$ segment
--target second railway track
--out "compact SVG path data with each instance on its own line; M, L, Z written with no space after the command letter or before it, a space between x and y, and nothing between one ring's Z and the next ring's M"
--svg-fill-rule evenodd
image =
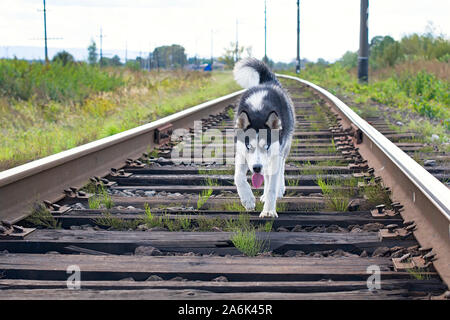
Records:
M290 156L286 165L286 195L277 205L279 219L259 219L259 211L246 213L239 200L233 181L233 164L188 163L199 156L195 152L181 164L176 164L170 156L176 141L169 142L167 138L175 127L192 127L192 121L202 119L202 128L225 132L233 127L232 104L239 93L170 117L151 126L62 155L8 172L0 177L0 190L2 198L2 228L0 232L0 299L315 299L425 299L443 297L448 289L449 270L448 199L442 198L449 194L445 185L430 188L419 193L391 171L395 169L384 157L400 160L395 154L377 153L386 146L366 142L377 134L359 126L339 103L309 84L292 78L283 80L293 99L297 114L297 124ZM406 152L423 152L423 145L407 141L414 135L394 133L379 119L371 119L384 135ZM449 177L448 154L432 154L435 165L428 170L444 183ZM81 272L81 289L67 290L68 267ZM417 207L396 187L414 192L413 199ZM428 205L428 217L414 215ZM439 183L426 176L422 182ZM233 147L232 137L225 145ZM426 201L435 203L434 210Z

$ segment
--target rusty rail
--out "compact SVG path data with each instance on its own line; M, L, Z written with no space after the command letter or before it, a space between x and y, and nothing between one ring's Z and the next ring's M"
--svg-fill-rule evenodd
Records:
M398 147L358 115L354 111L338 98L324 89L312 83L295 77L284 75L276 75L280 77L298 81L317 91L329 102L332 109L341 116L343 127L354 131L356 143L360 153L368 162L371 167L375 169L375 174L382 177L384 184L392 190L393 199L402 203L405 209L401 214L405 220L414 221L418 227L413 233L423 248L432 248L436 255L435 267L444 281L448 284L450 283L450 190Z
M45 200L52 202L60 200L63 196L61 191L70 187L82 187L92 176L104 176L113 168L122 167L127 158L140 157L142 153L152 149L155 144L155 138L154 131L168 124L172 124L173 129L180 128L187 128L197 119L220 112L234 101L245 90L241 90L201 104L141 126L50 156L4 171L0 173L0 219L15 223L30 214L33 203Z

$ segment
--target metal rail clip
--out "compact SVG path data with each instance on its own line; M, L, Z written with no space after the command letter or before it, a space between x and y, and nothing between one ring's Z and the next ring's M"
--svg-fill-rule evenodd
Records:
M139 160L127 159L126 162L127 166L133 168L141 168L145 167L145 164L143 163Z
M436 260L436 254L432 252L432 248L419 248L420 255L413 257L411 253L407 253L399 258L392 258L393 263L395 271L408 271L416 269L425 269L431 266L434 260Z
M65 205L61 206L57 204L55 204L47 200L44 200L43 202L45 207L48 209L51 214L60 215L58 214L63 214L70 210L71 209L70 207Z
M379 230L379 234L382 239L404 239L412 235L412 233L416 228L416 224L412 221L405 221L404 223L404 227L400 228L397 224L391 224L386 226L386 228L382 229Z
M19 239L23 239L29 234L35 230L35 228L27 228L15 225L12 224L6 221L1 221L0 230L0 239L4 240Z
M132 175L133 174L129 172L125 172L125 171L126 170L122 169L111 168L110 176L115 177L122 177L126 178Z
M155 143L161 145L170 142L170 138L172 134L173 130L173 127L171 123L169 123L167 124L156 129L155 128L154 135L154 139Z

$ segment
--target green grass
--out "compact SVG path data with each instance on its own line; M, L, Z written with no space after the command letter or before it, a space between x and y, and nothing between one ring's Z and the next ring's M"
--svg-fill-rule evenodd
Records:
M123 231L130 230L128 229L134 230L136 229L138 225L142 224L142 220L138 219L124 219L116 217L115 217L108 212L102 214L102 217L94 219L93 221L98 225L106 228L111 229Z
M200 169L199 167L198 172L199 174L208 175L234 175L234 169Z
M100 209L101 205L101 201L99 197L95 196L93 196L88 199L88 205L89 209L96 210L96 209Z
M72 63L65 65L61 63L53 63L46 65L39 63L29 63L24 60L12 59L8 60L4 59L0 59L0 95L16 100L31 101L38 104L45 104L53 101L67 103L81 103L89 96L94 93L111 91L125 84L124 78L118 68L113 72L104 70L96 66L91 66L85 63ZM50 112L46 115L52 117Z
M222 210L232 212L245 212L246 210L242 205L240 201L231 201L233 202L228 202L223 205L219 210Z
M238 230L231 238L233 245L241 252L247 256L253 257L268 250L268 246L267 241L263 240L257 238L256 232L253 228L252 230Z
M107 209L110 209L114 207L114 203L107 191L104 187L99 187L96 194L89 198L88 203L88 205L90 209L100 209L102 206Z
M419 280L430 280L431 278L430 273L429 275L430 270L427 269L429 268L424 268L417 267L413 268L407 269L407 271L414 279Z
M364 195L367 201L367 203L370 208L374 208L376 206L381 204L385 204L388 208L390 208L392 201L391 201L389 192L386 191L385 187L380 184L376 184L372 179L368 184L367 186L363 188L362 192Z
M333 211L347 211L348 206L350 202L352 194L352 191L344 189L339 189L339 187L352 187L351 183L344 180L333 180L325 181L323 178L317 177L317 183L321 189L325 199L327 206L327 208Z
M212 189L205 189L207 190L202 190L201 194L199 194L197 202L197 210L200 210L210 197L212 195L213 191Z
M204 185L207 186L211 187L214 186L221 186L221 185L218 181L217 179L214 179L207 177L204 182Z
M239 89L230 72L217 72L209 73L180 71L142 72L134 72L124 69L100 69L91 66L65 67L50 65L51 74L45 73L42 65L30 67L37 69L32 72L21 71L16 75L9 75L15 72L12 60L0 60L0 64L8 64L8 69L2 71L0 65L0 129L2 136L0 143L0 170L6 169L124 131L174 113L186 108L232 92ZM12 85L7 81L23 81L32 83L36 77L43 77L38 83L47 83L47 78L51 78L53 73L57 82L67 87L48 89L44 86L35 89L43 93L21 94L20 84ZM91 80L93 85L83 89L84 77ZM20 64L20 68L25 69L28 63L22 62L14 62ZM48 86L52 86L52 80L48 80ZM71 90L82 90L73 94ZM69 68L78 68L76 72ZM74 79L69 78L73 72Z
M227 111L227 115L229 119L234 120L235 113L233 108L228 108Z
M34 227L49 229L57 229L61 228L61 223L56 220L52 215L49 210L42 205L36 205L32 212L32 214L25 219L26 223L31 225Z
M341 96L345 96L353 110L363 117L377 117L381 115L378 105L382 104L392 108L390 114L395 114L396 109L404 114L400 120L398 115L393 117L392 121L402 121L405 125L398 130L404 131L409 130L425 136L429 142L432 134L438 134L441 142L450 141L450 94L450 84L447 78L438 76L439 70L445 70L445 62L431 61L423 64L429 69L422 69L419 61L415 64L405 62L393 68L387 68L378 76L370 76L370 84L359 84L354 69L345 68L339 62L328 66L311 65L301 72L303 78L324 87L332 93ZM311 115L310 119L317 119L318 115ZM418 121L414 115L423 117Z

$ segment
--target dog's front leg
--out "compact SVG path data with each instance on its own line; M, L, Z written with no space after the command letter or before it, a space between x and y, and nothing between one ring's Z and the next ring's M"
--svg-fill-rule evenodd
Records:
M260 217L278 217L276 210L276 203L279 185L281 170L280 171L278 165L275 170L273 170L268 174L267 189L265 192L265 201L264 205L263 210L260 215ZM277 160L280 161L281 159Z
M265 198L266 196L264 195L268 194L268 188L269 184L268 181L270 180L270 176L268 174L264 174L264 181L267 181L264 184L264 189L263 193L260 198L261 203L262 202L265 202Z
M277 198L280 199L284 196L286 188L285 187L285 159L282 159L281 162L280 169L281 167L280 172L278 175L279 181L278 185L278 189Z
M241 200L242 205L244 206L247 211L253 210L255 207L255 198L251 188L247 181L247 171L248 167L245 163L236 165L234 178L237 189L238 194Z

